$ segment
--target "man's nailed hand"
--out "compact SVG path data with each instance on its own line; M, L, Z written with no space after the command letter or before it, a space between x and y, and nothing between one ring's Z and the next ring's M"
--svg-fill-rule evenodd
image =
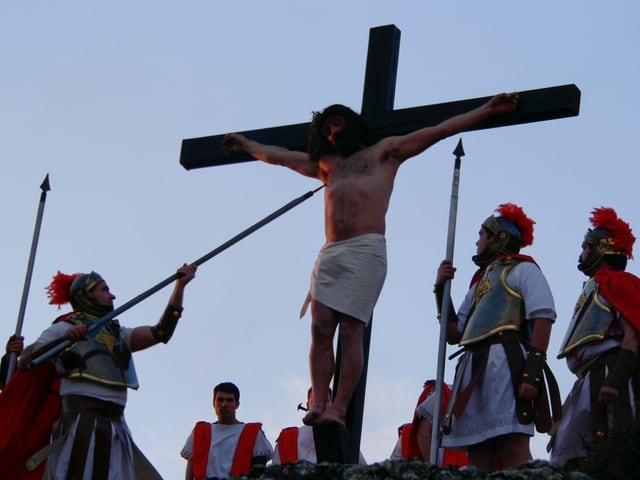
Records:
M489 102L489 106L493 112L493 113L498 115L503 114L511 113L517 110L519 103L519 98L518 93L515 92L511 93L501 93L493 97Z
M229 133L224 136L223 143L223 147L228 150L234 152L240 152L244 151L241 145L240 138L238 134L233 133Z

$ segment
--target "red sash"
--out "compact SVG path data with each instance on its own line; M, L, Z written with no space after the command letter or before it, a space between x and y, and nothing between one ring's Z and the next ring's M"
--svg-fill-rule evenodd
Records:
M196 423L194 428L193 447L193 451L191 459L192 465L192 474L196 480L202 480L206 479L206 469L209 453L211 438L211 427L210 422L200 421Z
M401 452L402 458L409 459L422 458L416 437L417 431L417 425L420 420L416 412L414 414L413 422L402 425L399 430L401 445ZM444 449L443 460L442 467L451 466L464 466L468 465L467 456L467 452L448 449ZM427 397L435 387L436 381L428 381L420 395L416 406L419 406ZM443 388L441 404L441 413L445 410L451 394L450 388L444 383Z
M230 475L232 477L240 476L249 473L255 442L262 425L260 422L245 424L238 441L235 452ZM209 422L201 421L196 423L194 430L193 445L193 451L191 459L193 476L197 480L202 480L206 479L206 470L211 441L211 425Z
M416 434L414 431L414 425L411 423L407 423L399 427L400 440L401 444L401 456L405 459L420 459L422 456L417 443Z
M443 468L449 466L462 467L468 465L468 455L466 451L460 450L454 450L445 448L444 450L442 466Z
M246 424L240 436L236 449L230 475L232 477L240 476L249 473L251 466L251 460L253 456L253 451L256 439L262 425L260 422Z
M277 440L279 456L281 464L297 462L299 458L298 455L298 435L299 431L298 427L287 427L281 431Z

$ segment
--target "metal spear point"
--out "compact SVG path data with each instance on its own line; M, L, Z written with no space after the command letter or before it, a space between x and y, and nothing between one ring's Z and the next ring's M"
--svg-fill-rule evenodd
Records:
M192 264L199 266L254 232L306 200L326 186L324 184L315 189L307 192L291 201L217 247L193 262ZM95 321L89 329L89 332L98 330L115 317L136 305L171 283L175 281L180 275L175 273L159 283L120 306L104 316ZM35 367L54 356L74 343L70 340L62 337L43 346L33 353L29 368Z
M43 214L47 196L47 192L51 190L48 173L40 186L41 192L39 204L37 212L35 225L30 254L29 256L25 279L15 332L15 336L20 336L22 329L33 269ZM11 352L9 358L9 363L7 373L7 377L5 383L8 382L15 370L17 358L17 353Z
M450 294L451 284L450 280L446 280L444 286L440 325L439 343L435 392L432 432L431 439L430 462L438 465L438 453L441 441L441 406L443 393L447 329L451 300ZM454 251L456 227L459 183L461 161L461 157L465 155L461 138L452 154L456 156L454 165L449 216L448 232L445 258L452 262Z

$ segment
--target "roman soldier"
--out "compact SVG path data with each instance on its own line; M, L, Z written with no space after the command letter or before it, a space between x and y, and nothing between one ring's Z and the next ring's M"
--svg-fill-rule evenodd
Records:
M69 275L58 272L48 289L50 303L57 305L70 304L74 310L61 316L31 345L23 351L18 360L19 369L29 375L39 371L48 372L54 367L60 378L59 392L60 418L53 431L52 442L29 458L26 465L30 469L38 469L46 459L44 479L87 478L97 480L117 477L126 480L162 478L134 443L123 416L128 390L139 388L132 353L170 339L181 315L184 287L195 277L196 265L184 265L177 269L177 279L167 307L157 324L132 328L122 327L116 319L98 322L100 318L112 312L114 296L101 276L95 272ZM34 361L51 350L51 346L62 341L68 342L69 346L37 366ZM12 389L13 377L6 389ZM53 401L47 400L46 405L53 405Z
M467 449L469 465L488 471L496 470L499 458L504 468L516 468L530 459L529 440L534 433L534 422L539 431L548 431L551 427L546 383L558 389L545 361L551 328L556 316L552 294L543 273L533 258L519 253L521 248L532 244L534 223L518 205L507 203L499 206L495 215L490 216L481 224L474 263L480 267L472 279L469 291L457 312L452 308L448 316L447 341L463 347L443 423L442 447ZM441 310L444 282L454 276L455 269L450 261L444 260L440 266L434 288L438 305Z
M609 437L611 429L618 429L630 423L637 416L638 372L638 332L640 328L640 278L625 271L628 259L632 258L632 250L635 239L628 223L619 218L614 208L594 208L590 221L593 227L588 229L583 240L578 267L588 278L584 283L558 356L565 359L569 369L578 377L565 403L563 420L558 424L549 446L551 450L551 461L564 466L569 470L579 469L588 455L586 447L590 442Z

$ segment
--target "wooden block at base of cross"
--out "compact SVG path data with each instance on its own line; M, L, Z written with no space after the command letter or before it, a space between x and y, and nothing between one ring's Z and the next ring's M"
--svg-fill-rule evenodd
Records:
M350 461L348 453L350 444L350 434L348 429L341 424L333 422L312 427L313 431L317 461L317 463L327 462L344 464L349 463L358 463Z

